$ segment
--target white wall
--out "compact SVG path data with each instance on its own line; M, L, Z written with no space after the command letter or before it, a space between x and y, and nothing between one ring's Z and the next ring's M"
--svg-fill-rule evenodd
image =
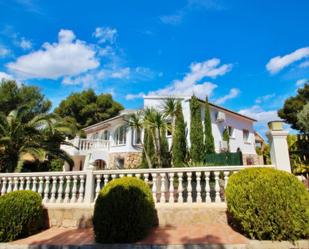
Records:
M238 147L245 154L256 154L255 147L255 137L254 132L253 121L240 116L218 108L210 106L211 117L212 127L212 132L214 137L215 143L215 148L216 152L220 152L220 143L222 142L222 138L223 132L226 126L230 126L234 128L233 135L230 139L230 152L236 152ZM186 97L179 97L179 100L181 100L185 123L186 121L187 133L187 142L189 148L190 146L190 101L189 103L190 98ZM145 97L144 102L144 107L152 107L158 109L162 109L163 103L166 97L159 97L155 96L153 97ZM219 123L218 124L216 120L218 111L224 112L226 117L224 122ZM248 142L244 142L243 137L243 129L249 130L249 135ZM201 111L202 121L204 121L204 104L201 103ZM169 142L172 139L168 138Z

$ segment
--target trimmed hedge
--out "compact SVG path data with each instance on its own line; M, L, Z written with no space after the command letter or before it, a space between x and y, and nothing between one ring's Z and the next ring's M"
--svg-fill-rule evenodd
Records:
M228 211L232 217L232 221L244 234L253 239L266 240L294 240L302 238L307 238L309 235L309 194L303 184L293 175L289 173L269 168L252 168L243 170L230 176L226 191L226 196Z
M95 204L93 220L95 239L97 243L124 243L135 242L145 237L148 233L151 227L155 226L155 207L151 191L148 185L143 181L134 177L125 177L113 180L106 185L100 192Z
M24 190L17 191L11 192L0 197L0 242L5 242L28 236L33 234L42 228L43 220L43 213L42 200L40 195L32 191Z

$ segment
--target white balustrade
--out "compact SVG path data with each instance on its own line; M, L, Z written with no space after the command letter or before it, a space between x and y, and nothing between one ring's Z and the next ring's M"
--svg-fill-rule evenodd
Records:
M127 176L132 176L141 179L151 187L152 194L155 202L161 204L170 203L203 203L220 202L224 201L224 191L227 186L229 175L242 169L246 168L246 166L217 166L215 167L197 167L175 168L147 169L102 170L94 170L63 172L43 172L21 173L6 173L0 174L0 194L3 195L10 192L18 190L31 190L40 194L43 198L43 202L48 204L57 203L63 205L70 203L89 203L94 202L103 186L106 186L110 180ZM271 164L263 167L273 167Z

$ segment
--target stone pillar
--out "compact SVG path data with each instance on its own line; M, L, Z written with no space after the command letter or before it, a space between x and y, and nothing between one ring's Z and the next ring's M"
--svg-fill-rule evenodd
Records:
M91 160L91 155L88 155L89 158L85 160L86 165L84 165L84 169L86 173L85 192L84 202L91 204L94 198L94 193L95 189L94 188L94 184L95 184L93 171L95 167L94 164L96 162L92 161Z
M291 172L291 168L287 140L288 131L283 130L282 124L283 126L283 121L272 121L268 123L269 129L269 130L266 134L269 140L270 144L270 153L272 165L273 163L277 169L282 170L289 172Z

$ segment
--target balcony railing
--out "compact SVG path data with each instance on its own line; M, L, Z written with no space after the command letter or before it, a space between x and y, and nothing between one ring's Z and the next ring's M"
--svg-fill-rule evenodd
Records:
M67 141L69 142L77 148L78 148L79 151L87 151L95 149L102 149L109 150L110 146L110 142L109 140L95 139L86 139L78 138L77 136L77 138L70 140Z
M39 193L42 197L44 203L60 203L64 204L73 203L86 203L90 204L94 202L98 195L100 190L110 181L116 178L120 178L126 176L133 176L141 179L148 184L152 192L155 202L160 204L171 203L208 203L215 202L217 203L225 201L224 193L230 175L247 167L245 166L220 166L210 167L205 167L172 168L152 169L109 170L102 170L98 171L90 169L84 171L62 172L19 173L0 174L0 194L3 195L6 193L17 190L31 190ZM272 165L259 167L273 167ZM249 166L253 168L258 166Z

